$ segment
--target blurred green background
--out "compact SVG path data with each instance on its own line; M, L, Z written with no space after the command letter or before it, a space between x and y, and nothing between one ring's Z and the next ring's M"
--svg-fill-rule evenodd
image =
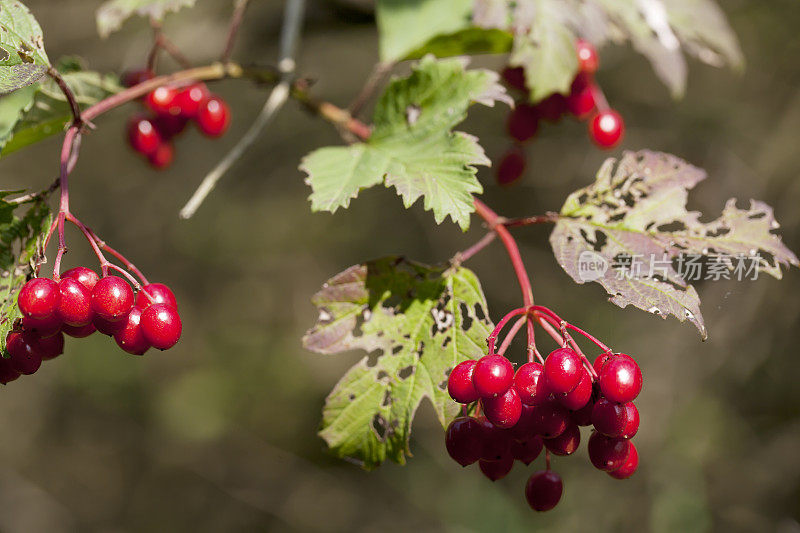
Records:
M67 352L35 375L4 387L0 413L0 530L10 532L117 531L655 531L800 531L800 363L798 359L800 271L790 271L783 281L701 283L698 288L711 338L702 344L692 326L609 305L600 286L576 286L557 265L549 249L546 226L516 230L538 300L640 361L645 376L639 436L640 472L623 483L592 469L583 446L574 456L553 461L566 482L563 500L553 512L535 515L525 504L522 486L531 469L516 467L507 479L491 484L474 468L463 470L445 455L442 432L428 405L419 410L411 445L414 456L406 467L388 464L372 474L330 456L316 433L323 399L342 373L363 354L320 356L303 351L299 338L317 317L308 299L328 277L364 259L397 253L428 263L445 260L483 235L478 222L466 236L449 222L438 228L418 204L406 212L392 189L374 188L335 215L310 213L298 160L313 147L341 143L335 130L290 103L254 147L233 169L191 221L178 221L177 212L205 174L245 130L265 99L265 89L235 80L212 85L231 103L235 117L229 135L214 143L192 132L179 141L175 165L167 172L155 173L125 147L123 129L133 104L99 119L97 131L87 137L71 183L72 210L155 280L171 284L178 296L184 321L184 340L169 352L152 352L141 359L121 353L106 336L68 341ZM787 245L800 252L800 163L797 131L800 125L800 2L727 0L723 6L739 36L748 64L742 76L692 63L686 98L673 103L643 59L626 47L601 50L599 81L629 127L624 149L650 148L674 153L708 170L710 176L694 193L689 206L715 218L728 197L763 199L774 206ZM310 1L299 60L301 73L317 79L313 93L344 106L358 91L378 56L369 3ZM518 216L558 209L568 193L587 184L606 155L591 147L582 124L568 120L544 128L529 149L530 166L524 181L512 190L496 187L491 169L480 170L487 202L504 215ZM143 65L151 35L144 21L131 22L105 42L96 37L93 16L98 0L27 0L44 29L50 57L80 53L94 69L119 71ZM222 46L231 2L200 1L196 7L166 21L167 34L198 64L215 57ZM60 139L53 139L0 160L0 187L39 189L57 174ZM283 2L253 0L235 55L242 62L273 63ZM480 276L494 320L520 301L510 266L498 243L468 263ZM497 159L510 144L504 133L505 110L474 108L463 130L478 135L491 158ZM71 233L67 265L94 264L78 234ZM476 59L477 64L499 69L502 57Z

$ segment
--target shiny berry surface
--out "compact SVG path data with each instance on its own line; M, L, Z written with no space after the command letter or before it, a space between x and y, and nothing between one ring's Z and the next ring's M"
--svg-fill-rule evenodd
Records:
M133 117L128 124L128 140L131 147L138 153L148 156L156 152L163 141L162 137L152 120L144 117Z
M525 497L530 507L536 511L547 511L555 507L560 501L563 490L563 483L561 477L556 473L549 470L536 472L531 475L527 482L525 489Z
M625 404L616 403L604 398L600 398L594 405L591 419L593 425L598 432L610 437L622 437L625 431L627 420L627 413Z
M511 387L514 377L514 371L513 366L507 358L497 355L488 355L481 358L477 363L473 371L473 382L476 390L480 397L485 398L490 398L503 394Z
M33 278L26 283L21 290L18 297L18 305L23 316L35 319L44 319L50 317L56 312L60 299L60 291L57 283L51 279L47 278Z
M458 417L451 422L446 430L445 441L447 451L451 458L464 467L474 463L480 459L482 455L484 447L483 430L480 423L473 417Z
M484 408L484 413L487 419L497 427L506 429L514 427L520 418L522 410L522 405L515 389L511 386L504 394L491 398L486 398L482 399L482 404Z
M93 270L86 267L75 267L64 272L61 277L68 277L78 281L90 291L92 291L100 278L98 274Z
M41 337L45 337L56 334L64 325L56 312L52 315L43 319L37 319L26 317L22 317L22 325L24 330L34 333Z
M626 412L625 415L625 424L623 432L621 436L628 439L633 438L639 430L640 417L638 409L633 402L629 402L624 404Z
M460 403L465 404L471 403L479 399L479 395L475 389L473 382L473 372L477 361L473 360L467 360L460 363L453 368L448 379L448 392L453 400ZM137 297L137 306L139 301L139 297Z
M163 86L155 89L145 96L144 103L149 109L158 114L179 114L179 109L175 103L175 101L178 91L175 87L167 86Z
M75 327L80 327L91 323L93 317L93 313L91 307L91 292L78 281L72 278L64 277L59 281L60 299L56 314L63 323Z
M574 389L558 398L560 403L569 409L575 411L581 409L590 401L592 394L592 379L589 373L583 368L581 368L581 377L578 383Z
M63 354L65 341L63 333L59 332L48 337L37 337L34 335L29 335L23 334L26 340L40 357L44 361L50 360Z
M62 326L62 330L64 334L74 338L84 338L89 336L97 330L94 324L92 323L82 327L74 327L66 325Z
M479 462L479 467L484 476L492 481L496 481L505 477L512 470L514 462L514 458L510 453L497 460L493 461L489 461L481 459Z
M211 137L218 137L223 135L228 129L230 122L230 109L223 99L217 96L213 96L206 98L200 105L196 117L196 122L200 131L205 135Z
M6 349L9 355L9 361L13 369L21 374L29 375L35 373L41 365L42 359L40 354L23 338L23 334L18 332L10 332L6 338Z
M597 468L604 471L612 471L617 469L624 465L628 455L630 444L628 440L620 438L613 438L605 436L598 432L593 432L588 443L588 452L591 463Z
M547 389L542 376L544 368L540 363L534 362L530 362L523 365L518 368L514 378L514 386L522 403L526 405L537 405L546 402L550 393Z
M540 454L543 448L543 439L539 436L535 436L525 441L520 441L514 440L511 444L511 453L515 459L527 465L534 461Z
M146 341L156 348L162 350L168 349L175 345L179 340L182 332L182 326L180 318L177 311L173 306L162 303L152 305L142 312L140 324L142 333Z
M613 110L606 110L600 112L593 117L589 124L589 131L590 137L595 144L600 148L609 149L614 147L621 142L624 135L625 129L624 121L619 113Z
M93 289L91 299L92 309L95 314L102 319L113 322L119 321L125 318L132 308L134 304L134 294L129 284L123 279L117 276L109 275L99 280Z
M598 70L599 64L599 60L597 52L594 46L585 40L579 39L576 43L576 51L578 58L580 72L589 74L593 74Z
M580 431L578 426L574 423L569 425L561 434L556 437L547 439L543 439L544 446L552 453L556 455L563 456L571 455L578 449L580 442Z
M612 401L623 403L633 401L638 395L642 388L643 380L641 371L637 363L631 357L613 356L605 362L599 375L599 384L602 394L607 398Z
M179 109L179 113L182 117L189 118L195 118L199 111L201 104L209 97L209 92L205 84L197 83L180 89L176 95L173 102Z
M135 355L143 355L150 347L150 343L144 338L140 324L142 312L138 307L134 307L128 314L122 327L113 334L114 338L118 346L125 352Z
M615 470L608 472L610 476L616 479L626 479L632 476L638 468L639 462L639 457L638 452L635 446L632 442L629 442L629 453L623 465Z
M551 391L558 394L568 393L576 387L581 379L583 370L581 360L577 353L570 348L560 348L550 353L545 360L544 367L544 375L547 388Z

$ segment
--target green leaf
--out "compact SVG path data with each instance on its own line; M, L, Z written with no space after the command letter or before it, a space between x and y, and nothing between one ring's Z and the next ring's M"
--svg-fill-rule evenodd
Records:
M120 29L123 23L132 16L136 15L156 21L162 21L165 15L170 12L176 12L182 8L194 6L196 0L108 0L99 7L96 13L96 23L99 35L104 38Z
M11 136L14 128L25 113L29 111L33 105L36 92L38 89L37 83L13 92L0 97L0 150Z
M376 4L376 17L379 30L379 49L381 61L396 61L404 58L438 35L454 33L470 27L471 0L378 0Z
M18 293L32 271L32 264L40 258L43 241L51 221L50 212L45 202L40 200L32 202L26 206L18 206L5 201L6 196L20 191L0 191L0 354L6 358L5 343L6 336L13 327L17 319L21 318L17 305ZM25 209L24 215L18 216L14 214L15 209Z
M494 72L483 70L465 70L465 62L458 59L436 60L429 56L418 63L408 77L392 81L378 102L374 114L374 129L369 141L345 147L328 147L314 151L302 160L300 169L308 175L306 181L312 188L311 201L313 210L334 212L341 207L346 208L362 189L382 183L395 187L407 208L422 196L425 209L432 210L438 224L449 216L465 230L469 227L469 215L473 211L472 194L483 192L474 165L490 165L489 161L474 137L450 129L465 119L468 106L475 101L490 106L497 100L510 102Z
M17 113L13 125L13 130L3 135L3 105L4 99L16 95L16 93L0 99L0 152L4 156L63 131L72 118L71 111L65 97L54 81L48 78L33 88L34 97L22 114ZM90 106L109 96L122 90L117 77L112 74L101 74L93 71L75 70L80 67L72 58L66 58L59 62L59 68L66 83L72 90L80 106Z
M541 100L554 93L568 94L572 83L578 71L578 61L575 49L576 36L561 19L561 5L551 0L538 0L536 7L536 15L532 21L529 33L517 36L514 41L514 48L509 59L509 65L524 67L526 85L530 92L531 100L535 102Z
M45 74L50 62L44 49L42 29L26 6L17 0L0 0L0 96L35 83Z
M688 191L707 176L705 172L669 154L641 151L626 152L620 160L608 159L599 170L595 183L571 194L563 206L550 240L557 261L578 284L596 280L607 290L613 303L621 307L631 305L666 318L671 315L694 324L705 339L706 332L696 290L684 280L676 269L673 260L690 255L718 257L724 268L735 269L737 257L756 261L759 271L780 279L782 266L798 265L798 259L774 232L778 226L771 208L762 202L752 201L748 210L737 209L735 200L729 200L719 218L708 223L700 222L701 213L686 211ZM621 276L617 269L608 267L622 255L643 257L646 267L652 257L662 262L657 270L634 276ZM588 272L584 269L588 259L606 267Z
M318 323L306 334L303 341L306 348L322 354L332 354L355 349L380 353L373 361L366 356L350 369L335 387L326 400L320 435L337 455L357 461L368 469L377 467L387 458L403 465L409 452L409 442L413 418L421 402L426 398L431 402L443 427L458 413L458 407L447 394L447 377L453 366L468 358L478 358L484 354L486 338L493 328L488 316L486 301L477 278L470 270L459 267L430 267L396 257L389 257L351 267L329 280L312 300L320 312Z
M438 58L466 55L491 54L498 54L510 52L513 42L513 37L509 32L497 29L487 29L471 27L453 33L438 35L427 42L422 46L406 55L405 59L418 59L430 53Z

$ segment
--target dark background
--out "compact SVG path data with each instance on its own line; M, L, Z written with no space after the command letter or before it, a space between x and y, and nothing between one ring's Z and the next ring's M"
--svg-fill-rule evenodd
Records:
M204 175L244 131L264 100L265 90L237 80L212 85L231 103L235 115L230 134L215 143L192 132L179 141L176 163L168 172L154 173L125 147L123 129L133 104L98 119L98 130L87 137L70 185L73 211L150 275L175 287L184 320L184 338L176 348L138 358L121 353L106 336L69 341L65 355L3 389L0 407L0 530L13 532L108 531L589 531L800 531L800 394L797 353L800 273L793 269L783 281L701 283L698 288L711 338L702 344L692 326L609 305L599 285L576 286L557 265L548 247L546 226L516 230L538 300L640 361L646 386L637 403L643 417L638 437L641 469L630 481L619 482L590 467L584 447L572 457L553 461L566 482L563 501L552 513L535 514L524 504L523 485L530 470L517 466L507 479L492 484L474 469L462 470L445 453L442 433L428 405L420 410L411 444L414 456L404 468L390 463L370 474L328 455L316 432L324 396L361 353L321 356L303 351L299 339L317 316L308 299L328 277L361 260L397 253L428 263L445 260L483 235L479 223L465 236L449 221L438 228L418 204L406 212L392 189L370 189L337 215L310 213L298 159L317 146L341 143L335 130L290 103L190 221L178 221L177 212ZM643 59L626 47L603 49L599 81L629 125L623 148L670 151L708 170L710 176L693 194L689 206L715 218L729 197L762 199L774 206L787 245L800 251L800 191L797 129L800 125L800 4L794 1L724 1L748 62L743 76L692 63L686 98L673 102ZM339 2L310 2L299 61L301 72L317 79L314 94L347 106L377 59L376 32L370 14ZM512 217L558 209L568 193L589 183L606 154L591 147L582 125L569 120L545 128L529 149L530 168L523 182L511 191L495 186L491 170L480 170L487 203ZM120 71L143 64L151 34L143 20L133 21L105 42L96 37L93 15L97 0L28 0L45 31L48 55L81 54L94 69ZM231 3L200 1L198 7L167 20L166 32L199 64L217 56L223 42ZM0 161L0 187L41 189L58 173L58 137ZM274 62L282 2L253 1L235 55L241 62ZM480 276L494 320L520 301L508 260L497 243L468 263ZM475 108L461 129L477 135L493 160L505 151L504 110ZM67 265L94 264L78 233L71 233ZM503 58L481 58L477 64L500 68Z

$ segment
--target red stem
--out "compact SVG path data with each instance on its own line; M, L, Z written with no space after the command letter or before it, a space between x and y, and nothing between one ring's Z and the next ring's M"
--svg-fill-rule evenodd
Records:
M497 355L504 355L504 354L508 348L518 332L521 329L522 325L529 321L529 318L526 313L526 316L523 316L516 321L506 335L500 347L497 351Z

